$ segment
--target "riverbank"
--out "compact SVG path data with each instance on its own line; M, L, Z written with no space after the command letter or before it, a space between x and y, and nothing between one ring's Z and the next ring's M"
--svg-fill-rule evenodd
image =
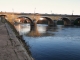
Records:
M16 36L13 31L10 27L8 23L6 22L7 23L2 23L0 20L0 60L33 60L33 59L28 53L24 47L22 42L17 38L16 37Z

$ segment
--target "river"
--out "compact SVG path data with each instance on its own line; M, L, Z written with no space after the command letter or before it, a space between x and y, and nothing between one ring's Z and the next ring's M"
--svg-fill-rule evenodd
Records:
M31 51L32 56L34 59L35 60L80 60L80 27L76 26L72 27L66 27L62 25L57 25L57 27L48 27L48 25L42 24L38 24L35 29L32 29L31 31L30 26L29 24L18 24L16 25L15 26L16 30L18 31L20 35L23 35L23 39L24 39L27 44L28 42L29 47L30 46L29 50Z

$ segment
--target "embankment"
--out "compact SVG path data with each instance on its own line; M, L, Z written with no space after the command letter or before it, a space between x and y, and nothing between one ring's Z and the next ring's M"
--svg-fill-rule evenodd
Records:
M13 48L16 54L16 56L17 56L19 60L34 60L31 55L31 53L29 49L29 45L28 47L27 45L23 39L22 40L22 36L19 35L19 34L14 27L10 22L6 21L5 23L6 29L7 27L7 31L9 35L9 39L10 37L9 41L10 40L12 45L14 48Z

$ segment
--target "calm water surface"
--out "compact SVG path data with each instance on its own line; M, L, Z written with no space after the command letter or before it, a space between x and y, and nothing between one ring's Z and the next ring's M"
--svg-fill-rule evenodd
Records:
M18 24L20 25L15 25L15 28L19 31L20 35L23 35L23 38L26 42L27 43L29 44L31 53L33 58L36 60L80 60L80 27L66 27L59 25L58 26L54 28L52 27L53 28L46 26L48 25L42 25L38 24L35 28L31 30L30 27L30 25L28 24Z

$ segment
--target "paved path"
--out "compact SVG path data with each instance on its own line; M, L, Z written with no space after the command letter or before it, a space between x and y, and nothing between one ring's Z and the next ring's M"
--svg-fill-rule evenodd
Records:
M22 44L22 42L21 44L19 40L18 40L13 32L7 23L1 23L0 21L0 60L32 60L32 59L27 53Z

